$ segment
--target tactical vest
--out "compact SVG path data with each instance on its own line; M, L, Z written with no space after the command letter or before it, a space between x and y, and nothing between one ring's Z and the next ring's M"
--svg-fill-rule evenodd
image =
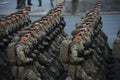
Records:
M70 51L70 47L72 44L72 40L68 39L67 39L63 41L60 47L60 55L62 59L64 68L68 73L68 77L69 75L71 79L72 78L74 80L78 79L77 80L79 79L80 80L88 80L90 79L85 79L85 76L87 78L85 73L81 66L73 63L70 61L70 56L69 55Z
M69 62L69 47L72 42L72 40L67 40L69 39L65 40L64 40L61 45L60 48L60 55L62 58L63 62Z
M13 42L9 44L7 48L7 56L9 61L11 65L18 65L18 63L20 63L17 57L16 50L16 48L17 42Z

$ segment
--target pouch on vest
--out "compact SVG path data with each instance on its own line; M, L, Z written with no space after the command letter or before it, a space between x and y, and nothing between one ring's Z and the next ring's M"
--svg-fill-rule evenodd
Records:
M64 40L61 44L60 49L60 55L64 63L65 62L69 62L69 47L72 42L72 40L68 39Z
M17 42L13 42L9 44L7 48L7 56L10 63L14 65L15 63L16 65L16 61L17 57L16 53L15 49L16 51L15 45L16 47Z

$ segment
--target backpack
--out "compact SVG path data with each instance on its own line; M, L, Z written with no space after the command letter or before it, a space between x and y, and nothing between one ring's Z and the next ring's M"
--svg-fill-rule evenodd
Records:
M8 60L11 64L16 64L17 60L16 49L17 42L13 42L9 44L6 50L7 50L7 54Z
M62 61L63 61L63 66L64 66L64 68L67 71L67 75L70 76L71 78L74 78L74 80L76 80L76 78L85 78L86 77L87 79L86 75L83 69L82 68L82 67L73 63L73 64L70 62L70 59L71 58L70 56L69 53L72 53L70 52L70 46L74 43L72 42L72 38L68 37L67 39L63 40L63 42L61 43L61 46L60 46L60 56L62 58ZM83 75L80 74L83 73ZM85 75L84 74L85 74ZM84 76L85 76L85 77ZM85 80L85 79L84 79Z
M69 62L69 51L70 53L69 48L71 47L69 47L72 42L72 41L71 37L66 36L69 37L62 41L62 42L60 46L60 55L62 59L63 62Z

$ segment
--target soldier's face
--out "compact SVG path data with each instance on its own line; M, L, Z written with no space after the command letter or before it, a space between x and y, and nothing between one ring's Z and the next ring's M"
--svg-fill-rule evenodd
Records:
M83 28L88 28L88 25L84 24L83 23Z
M12 18L12 21L16 21L16 18Z
M27 41L30 36L30 33L29 33L27 34L26 34L21 38L23 41Z
M55 17L57 15L57 11L55 11L54 13Z
M49 20L51 20L53 17L54 16L49 16Z
M85 31L82 31L79 33L81 37L83 35L85 34Z
M42 21L44 22L45 25L47 22L47 20Z
M27 42L27 37L23 36L22 38L21 36L21 40L25 42L26 40Z
M32 35L33 34L35 33L35 32L34 28L33 30L30 31Z
M10 23L13 21L8 19L7 22Z
M2 25L5 25L6 22L4 21L0 21L1 26Z
M36 25L38 26L35 26L35 29L38 30L40 29L40 26Z
M16 16L16 19L19 19L19 16Z
M22 12L21 14L19 14L20 17L24 17L23 16Z
M24 15L25 14L28 14L28 11L27 10L23 10Z
M75 35L74 38L77 42L78 41L81 39L82 34L80 33L79 33Z

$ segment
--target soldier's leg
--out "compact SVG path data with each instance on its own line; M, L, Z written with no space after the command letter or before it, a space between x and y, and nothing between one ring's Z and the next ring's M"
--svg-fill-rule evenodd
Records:
M72 14L74 14L76 12L79 0L72 0Z
M54 64L52 60L47 58L44 54L38 53L40 54L36 57L38 58L37 61L42 65L46 67L53 73L55 74L53 75L58 75L59 74L58 70L59 68L55 66L55 62ZM49 54L48 53L48 55L49 55ZM54 59L54 61L55 61L55 60ZM60 66L60 65L59 64L59 66Z
M16 9L20 9L19 3L20 5L20 0L17 0L17 5Z
M25 0L20 0L19 5L20 10L21 9L25 7Z
M42 75L42 79L45 80L53 80L55 79L51 76L49 75L51 74L48 74L44 66L42 66L37 62L36 61L35 65L37 69L40 73Z
M47 58L44 54L39 53L38 58L38 62L43 65L46 66L46 67L51 65L52 60Z
M28 0L28 5L32 5L31 0Z
M26 72L24 74L24 79L22 80L41 80L41 78L37 76L35 72L32 72L34 71L30 69L26 69Z
M92 53L89 57L93 62L95 65L96 66L99 68L101 65L101 64L98 59L96 55L95 56L96 52L94 49L90 49L88 50Z
M38 6L42 6L42 1L40 0L38 0L39 4Z
M39 79L40 77L41 79L41 75L37 70L35 66L36 65L31 65L27 67L30 68L32 71L33 69L33 71Z
M81 75L81 79L84 80L93 80L92 77L88 76L87 74L81 66L78 66L78 70L80 75Z
M88 75L92 77L93 78L95 78L96 75L97 77L97 72L95 68L94 70L94 68L88 60L85 60L84 63L81 64L82 68L84 69L87 74ZM93 80L94 80L95 79L93 79Z
M50 3L51 7L54 7L53 2L53 0L50 0Z

